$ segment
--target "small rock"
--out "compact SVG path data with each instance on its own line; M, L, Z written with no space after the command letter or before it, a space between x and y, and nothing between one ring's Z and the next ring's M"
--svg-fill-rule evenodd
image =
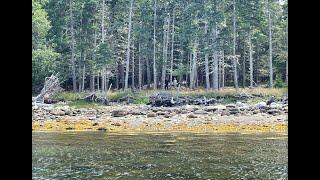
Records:
M87 119L91 120L95 120L97 118L95 117L90 117Z
M65 110L64 113L65 111L65 115L72 115L72 111L70 110Z
M65 114L65 112L59 109L55 109L51 111L51 114L60 116L64 116Z
M273 102L269 105L271 109L281 109L282 107L282 105L274 102Z
M100 131L106 131L108 129L101 127L96 130Z
M268 111L265 109L260 109L260 113L266 113Z
M236 114L240 112L238 108L233 108L229 109L230 114Z
M222 111L221 114L221 116L229 116L230 114L230 112L228 111Z
M112 111L112 116L115 117L123 117L127 115L126 111L120 110L116 110Z
M181 114L187 114L189 112L186 110L181 110Z
M216 108L218 110L226 110L226 106L222 105L217 105L213 107Z
M276 109L271 109L266 112L269 114L270 114L274 115L280 113L280 111Z
M150 113L149 114L148 112L147 117L156 117L158 115L156 113L152 112Z
M165 115L166 113L167 112L160 111L156 113L159 115Z
M194 114L192 113L187 116L189 118L196 118L198 117Z
M235 108L237 106L234 104L229 104L225 106L227 107L225 108Z
M183 111L180 109L174 109L174 112L178 114L179 114Z
M116 126L121 126L121 124L117 122L116 123L112 123L111 125Z
M204 108L205 111L210 112L216 112L214 111L218 110L218 108L214 106L208 106Z
M193 113L196 114L208 114L208 112L203 110L197 110Z
M245 104L239 101L235 103L237 104L236 105L237 107L241 107L245 106Z
M264 102L260 102L258 103L254 106L258 109L263 109L267 107L267 104Z
M173 116L170 114L165 114L164 116L165 118L169 118Z
M254 109L253 114L257 114L261 111L258 110L255 110Z
M198 108L198 107L191 105L185 105L184 109L188 111L192 112L199 109Z

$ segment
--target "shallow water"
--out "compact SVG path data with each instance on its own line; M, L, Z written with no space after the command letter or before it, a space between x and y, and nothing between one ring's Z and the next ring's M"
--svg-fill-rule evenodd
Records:
M125 134L102 132L32 132L32 173L33 179L152 179L288 179L288 158L287 154L288 148L287 135L271 134L203 134L181 133L151 133Z

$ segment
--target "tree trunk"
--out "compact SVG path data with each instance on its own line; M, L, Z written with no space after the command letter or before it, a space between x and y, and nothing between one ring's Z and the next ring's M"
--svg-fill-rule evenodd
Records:
M82 79L82 91L84 91L85 87L84 89L85 83L85 76L86 78L85 74L86 66L85 68L86 58L86 52L84 52L83 59L83 64Z
M95 66L93 66L91 72L91 92L94 92L95 90L95 73L94 75L95 71ZM97 46L97 31L95 28L94 33L94 51L96 50ZM94 62L96 60L95 55L95 54L94 52L92 56Z
M79 64L78 70L79 74L78 83L78 92L81 92L82 90L81 86L82 84L81 80L82 80L80 73L81 75L81 68ZM81 58L82 57L78 58L81 59Z
M172 41L171 46L171 56L170 71L170 82L172 85L173 77L172 79L173 73L173 60L174 44L174 37L175 33L174 26L174 19L175 21L174 16L174 11L173 9L173 14L172 21L173 19L172 26L172 36L171 43Z
M157 78L156 63L156 0L154 2L154 27L153 42L154 47L153 50L154 48L153 57L153 66L154 82L153 80L154 86L154 90L158 89L157 88Z
M181 52L180 57L181 55L180 60L179 62L180 64L181 67L183 63L184 53L182 45L182 41L180 41ZM179 76L179 82L182 82L183 76L182 72Z
M286 61L286 85L288 85L288 58Z
M169 30L168 32L169 27L170 15L169 18L165 18L164 22L163 41L163 57L162 72L161 81L162 89L165 89L166 70L167 62L167 52L168 44L169 34Z
M218 80L219 81L218 84L218 90L220 90L222 86L222 61L223 55L222 57L223 51L219 51L219 58L218 73L219 77Z
M260 50L258 45L255 46L257 47L256 54L255 69L256 70L255 73L255 81L257 85L259 82L259 68L260 54Z
M208 54L206 51L205 56L205 68L206 84L206 90L207 92L210 88L210 81L209 74L210 76L209 71L209 65L208 58ZM207 23L205 23L205 34L207 34L207 30L208 28ZM207 40L206 42L206 46L208 46Z
M285 80L287 87L288 85L288 21L287 19L286 30L286 47L287 53L286 68L286 80Z
M246 80L246 58L245 60L246 56L245 46L245 42L244 40L243 47L243 67L242 71L243 75L242 73L243 77L242 75L243 82L242 80L243 84L242 82L242 87L245 88Z
M225 86L225 68L224 55L224 51L222 51L222 73L221 77L222 81L221 87L224 88Z
M150 86L151 84L151 79L150 64L148 56L146 60L145 59L146 62L147 80L148 87L151 88Z
M139 71L138 69L139 73L138 78L139 90L141 90L142 84L142 72L141 63L140 48L140 42L138 45L138 65Z
M105 0L103 0L102 3L102 10L101 14L102 12L101 25L101 38L102 36L101 42L104 43L105 41L105 31L104 27L105 13ZM106 90L106 68L107 68L106 66L102 66L101 79L101 88L102 92L105 92Z
M214 45L213 48L214 46L213 59L213 89L216 90L218 89L218 65L217 48L217 26L216 24L213 31L214 39L213 37L214 41Z
M190 81L191 79L192 83L190 83L190 88L194 89L193 88L195 87L196 83L196 73L197 75L196 68L196 62L197 54L197 50L195 47L193 51L192 66L192 73L191 71L192 76L190 76Z
M130 54L131 37L131 32L132 16L133 0L131 0L130 3L129 20L128 34L127 45L126 62L126 68L125 81L125 85L124 90L127 90L128 88L128 84L129 70Z
M101 77L101 91L104 92L105 92L105 68L102 68Z
M69 1L70 5L70 20L71 28L70 26L71 30L71 60L72 74L73 90L75 92L77 91L76 82L76 76L75 69L76 71L75 62L75 42L74 31L73 22L74 24L73 19L73 9L72 2L73 4L72 0Z
M94 92L95 90L95 76L92 71L90 83L91 87L89 88L91 88L91 92Z
M193 66L192 61L193 63L192 57L193 53L191 52L189 55L189 63L190 61L189 65L190 63L189 68L190 76L189 80L189 84L190 88L192 88L193 82L193 74L194 76L192 69L193 71Z
M132 52L133 50L132 55L132 87L134 90L135 87L135 83L134 82L135 78L134 80L135 76L135 68L134 53L134 41L133 43L133 47Z
M236 56L235 52L236 44L236 23L235 6L235 0L233 0L233 67L234 73L233 71L234 81L234 85L236 89L238 89L238 85L237 70L237 60L235 56Z
M249 31L249 58L250 74L250 87L253 87L253 64L252 49L252 45L251 34Z
M105 13L104 15L105 9L105 0L103 0L102 3L102 10L101 14L102 12L101 25L101 31L102 39L102 43L104 43L105 39L105 34L104 25Z
M269 40L269 87L273 87L273 74L272 57L272 28L271 30L272 26L270 9L270 0L268 0L268 18Z
M120 71L119 84L120 87L118 87L122 89L123 91L125 86L124 87L125 78L124 80L125 75L124 68L124 64L121 63L119 69L120 67Z
M100 72L98 72L97 77L97 91L99 92L100 91L100 87L98 86L100 86L99 81L100 76Z
M82 92L83 92L85 88L84 89L85 83L85 63L83 66L82 80Z
M106 71L106 75L105 86L105 90L108 91L109 85L109 75Z

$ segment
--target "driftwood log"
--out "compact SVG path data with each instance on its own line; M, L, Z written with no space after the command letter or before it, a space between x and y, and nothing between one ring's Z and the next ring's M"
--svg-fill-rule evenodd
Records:
M149 105L158 107L161 106L168 107L186 105L209 105L214 104L218 101L214 98L207 98L204 96L198 97L182 96L184 97L176 96L166 92L157 92L149 97Z
M60 86L60 82L57 73L56 75L52 74L50 77L46 77L45 80L44 86L41 91L39 95L35 97L32 97L32 103L49 103L50 100L48 100L51 95L62 90L62 88Z
M93 93L92 93L89 95L84 97L83 99L87 101L88 102L95 102L100 103L104 105L109 105L109 100L105 97L97 96L95 92Z

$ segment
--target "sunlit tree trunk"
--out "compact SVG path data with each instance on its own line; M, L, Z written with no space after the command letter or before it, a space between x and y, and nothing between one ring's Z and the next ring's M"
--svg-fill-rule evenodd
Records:
M234 84L235 88L238 89L238 85L237 68L237 60L235 56L236 56L235 50L236 46L236 22L235 7L236 3L235 5L235 0L233 0L233 59L232 57L233 63L233 68Z
M157 89L157 78L156 63L156 6L157 8L156 4L156 0L154 2L154 22L153 27L154 25L153 30L154 34L153 35L153 47L154 45L153 50L153 76L154 74L153 78L154 78L153 82L154 86L154 90Z
M128 88L128 84L129 70L130 54L131 37L132 15L133 4L133 0L130 1L129 19L128 35L127 44L126 61L126 68L125 81L125 85L124 90L127 90Z

